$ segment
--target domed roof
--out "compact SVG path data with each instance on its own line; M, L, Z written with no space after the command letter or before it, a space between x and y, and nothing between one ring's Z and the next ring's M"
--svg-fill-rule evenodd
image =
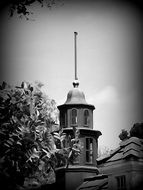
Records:
M74 81L73 84L74 88L68 92L67 96L67 100L66 100L65 104L87 104L87 102L86 102L84 93L78 88L79 83L77 82L79 81Z
M73 83L74 88L68 92L67 97L67 99L65 103L61 105L58 106L58 110L59 108L60 110L66 108L64 107L76 105L79 106L77 105L82 105L87 108L94 110L95 109L94 105L90 104L89 104L86 102L84 93L78 88L79 83L78 80L75 80Z
M85 101L85 96L83 92L77 88L74 88L68 92L67 99L65 103L66 104L87 104L86 99Z

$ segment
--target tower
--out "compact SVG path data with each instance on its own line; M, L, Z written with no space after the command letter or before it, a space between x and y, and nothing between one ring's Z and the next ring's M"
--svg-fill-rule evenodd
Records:
M101 132L99 131L93 130L93 110L95 109L94 105L90 104L87 103L85 97L84 93L79 89L79 84L77 76L77 50L76 40L77 32L74 33L75 55L75 80L73 83L73 89L68 92L66 102L63 104L58 106L58 107L60 114L60 125L63 129L65 133L70 134L72 133L73 127L77 128L79 131L80 135L79 137L81 142L83 146L82 152L79 158L79 159L76 160L75 164L84 166L88 165L92 166L96 166L97 153L98 147L98 138L101 134Z
M77 49L76 40L77 32L74 33L75 57L75 79L73 83L73 88L68 92L67 97L67 98L64 104L58 106L59 111L60 115L60 126L63 130L63 132L67 134L72 136L73 132L73 128L77 128L79 132L79 140L80 142L83 146L82 151L79 157L75 160L74 165L70 166L67 168L65 168L57 170L57 179L59 179L59 182L57 182L58 186L62 188L63 189L73 190L82 183L84 177L91 175L94 176L98 174L99 173L97 167L96 168L97 163L96 163L98 148L98 138L101 134L101 132L93 129L93 110L95 109L94 105L90 104L87 103L85 97L84 93L79 89L79 82L77 76Z

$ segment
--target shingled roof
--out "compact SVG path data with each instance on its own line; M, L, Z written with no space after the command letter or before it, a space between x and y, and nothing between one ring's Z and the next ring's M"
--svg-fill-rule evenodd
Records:
M76 189L79 190L106 190L108 187L108 176L104 174L101 174L93 177L89 177L85 178L83 183Z
M107 162L111 162L119 160L126 159L130 157L133 157L137 159L143 159L143 139L140 139L136 137L130 137L130 138L123 141L121 141L120 146L114 150L110 152L111 153L107 156L100 158L97 159L97 164L99 165L106 162L107 164Z

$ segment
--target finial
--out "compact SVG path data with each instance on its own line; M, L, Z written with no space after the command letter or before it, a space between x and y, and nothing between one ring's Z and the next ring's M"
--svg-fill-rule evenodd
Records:
M78 88L79 84L79 81L78 80L74 80L73 83L74 88Z

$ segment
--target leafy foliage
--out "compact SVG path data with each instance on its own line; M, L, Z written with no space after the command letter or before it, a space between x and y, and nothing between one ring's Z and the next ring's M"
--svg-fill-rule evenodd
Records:
M143 123L135 123L131 129L130 132L130 136L133 137L131 136L137 137L143 139Z
M119 135L120 140L125 140L131 137L137 137L143 139L143 123L135 123L130 130L129 133L125 130L123 129Z
M72 138L71 135L68 135L64 133L61 131L60 133L54 132L53 135L55 139L55 143L57 148L56 156L60 159L57 159L57 166L64 166L68 167L69 164L74 164L75 159L79 156L81 148L81 145L79 141L79 131L76 129L74 132L74 134Z
M103 147L99 147L98 152L98 158L108 156L109 155L111 151L108 147L104 146Z
M11 0L10 3L10 16L14 16L13 15L15 11L18 15L25 16L26 16L33 13L29 10L29 7L35 3L39 3L39 6L40 4L42 8L45 4L48 8L50 8L56 4L56 3L62 1L60 0ZM26 17L27 19L29 18L27 17Z
M68 165L80 152L78 144L78 134L75 130L75 138L69 140L68 146L65 146L67 136L60 131L59 133L51 130L57 121L58 115L56 105L54 100L49 99L46 95L42 93L41 88L41 84L32 85L28 83L23 82L20 87L12 87L4 83L0 86L0 175L1 179L5 180L9 180L9 184L11 185L10 189L14 189L18 186L24 186L26 187L32 184L38 185L37 186L49 183L53 183L55 180L54 171L55 167L63 165Z
M129 138L128 136L128 132L126 130L122 129L121 133L119 135L120 140L125 140Z

